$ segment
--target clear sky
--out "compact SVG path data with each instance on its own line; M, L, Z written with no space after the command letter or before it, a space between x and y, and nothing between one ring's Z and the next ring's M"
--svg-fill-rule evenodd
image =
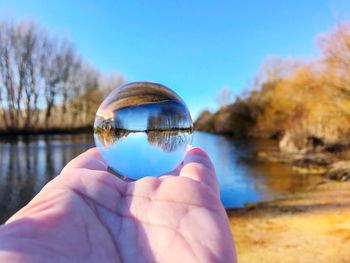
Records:
M350 0L248 0L244 1L174 0L104 0L96 1L78 0L36 1L0 0L0 19L12 19L33 18L39 23L47 27L50 32L64 36L71 40L85 59L106 73L116 71L122 73L128 81L149 80L162 83L174 89L185 101L195 117L202 108L217 109L215 98L220 89L225 86L230 88L235 96L241 94L257 71L261 62L268 56L274 55L311 58L317 56L315 38L317 34L328 30L339 20L349 19L350 11Z

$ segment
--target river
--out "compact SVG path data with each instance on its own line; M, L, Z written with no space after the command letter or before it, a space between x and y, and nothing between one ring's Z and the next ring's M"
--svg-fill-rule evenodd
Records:
M193 144L206 150L211 158L216 169L219 182L222 202L226 208L241 207L250 202L269 200L281 197L286 194L306 189L320 181L321 177L310 175L302 175L295 172L290 165L285 164L260 162L254 157L256 152L261 149L267 150L276 148L276 143L268 140L241 141L233 140L227 137L199 132L195 132ZM15 212L26 204L49 181L56 176L67 162L85 150L94 146L92 135L82 134L84 135L49 135L8 137L0 138L0 224Z

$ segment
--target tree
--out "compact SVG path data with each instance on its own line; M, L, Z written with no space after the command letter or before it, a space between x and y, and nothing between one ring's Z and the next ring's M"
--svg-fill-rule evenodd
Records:
M224 86L223 89L222 87L216 97L216 101L219 107L222 107L228 105L232 100L232 92L228 87Z
M23 21L18 23L6 22L0 22L0 113L3 121L0 125L0 130L20 130L82 127L92 125L97 108L108 91L124 82L123 78L119 75L113 74L109 76L103 75L93 66L85 62L76 51L73 44L65 39L52 36L34 22Z
M328 85L339 89L345 91L348 95L350 91L350 22L339 24L329 33L323 34L318 38L319 45L323 54L323 60L325 67L324 67L326 74L328 77Z

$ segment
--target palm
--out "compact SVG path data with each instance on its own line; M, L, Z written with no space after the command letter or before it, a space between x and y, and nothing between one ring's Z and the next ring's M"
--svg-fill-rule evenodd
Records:
M4 259L33 262L59 261L64 262L203 262L234 262L233 243L225 212L219 200L217 184L210 162L203 153L196 151L188 156L183 167L179 171L180 176L165 176L158 178L147 177L133 183L126 183L118 179L106 171L106 166L97 156L95 150L91 150L74 160L63 170L62 174L45 187L32 202L14 216L7 225L3 226L0 232L0 248Z

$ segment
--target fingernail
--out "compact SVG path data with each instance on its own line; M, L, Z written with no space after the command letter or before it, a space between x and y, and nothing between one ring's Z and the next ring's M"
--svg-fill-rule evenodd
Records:
M196 147L192 148L189 152L191 154L200 154L198 155L208 156L208 155L205 151L198 147Z

